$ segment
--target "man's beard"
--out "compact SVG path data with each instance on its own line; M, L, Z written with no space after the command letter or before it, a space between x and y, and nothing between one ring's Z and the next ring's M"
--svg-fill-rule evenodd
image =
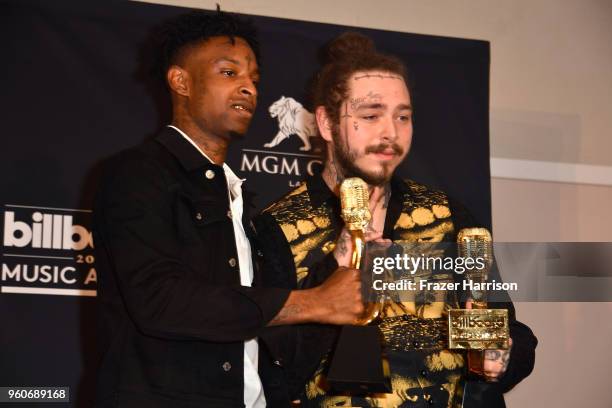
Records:
M382 168L378 170L370 171L358 168L355 163L358 157L357 153L348 149L348 143L343 143L339 136L334 132L333 136L334 144L334 153L336 162L339 167L335 170L341 172L340 176L347 177L358 177L364 180L367 184L375 186L381 186L389 182L393 173L393 169L389 169L390 163L382 163ZM399 156L403 155L403 150L397 143L382 143L374 146L369 146L365 149L364 154L374 153L378 153L390 148Z

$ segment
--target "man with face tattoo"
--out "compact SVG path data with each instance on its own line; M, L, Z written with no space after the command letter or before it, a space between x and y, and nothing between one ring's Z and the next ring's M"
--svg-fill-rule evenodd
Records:
M372 218L366 232L366 241L401 242L455 242L457 233L462 228L475 226L464 209L445 194L412 181L399 178L393 173L409 152L412 136L412 104L405 67L397 58L378 53L368 38L356 33L345 33L330 43L327 49L327 60L319 72L314 87L315 114L319 132L326 145L326 158L323 170L267 208L254 220L266 261L264 281L267 285L300 288L311 286L325 277L319 271L349 265L352 248L350 237L340 217L339 185L347 177L360 177L368 184L370 195L369 205ZM485 355L486 378L466 389L466 360L462 352L447 349L446 319L442 315L446 308L460 306L441 302L397 302L385 305L377 324L383 336L383 346L390 368L392 393L358 396L333 394L325 385L324 377L330 351L338 333L338 327L304 326L285 329L278 336L277 361L282 362L292 398L306 407L350 406L375 407L504 407L503 394L532 371L537 341L528 327L515 320L512 303L498 306L509 309L512 344L511 350L492 350Z

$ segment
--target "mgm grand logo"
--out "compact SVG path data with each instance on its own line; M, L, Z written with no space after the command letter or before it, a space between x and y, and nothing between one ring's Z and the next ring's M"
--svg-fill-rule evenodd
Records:
M275 150L251 149L243 149L241 159L240 170L246 172L288 176L296 179L289 179L289 186L299 185L299 180L308 175L312 175L317 167L322 165L320 150L314 149L310 138L316 138L318 134L315 116L293 98L282 96L269 107L268 111L271 118L276 119L278 127L276 135L268 142L262 146L268 149L283 147L284 142L294 139L298 139L301 145L296 152L287 152Z
M91 210L40 207L8 204L4 206L3 221L3 245L0 281L2 293L83 296L96 296L97 276L93 251L94 245L91 231L87 227L91 220Z

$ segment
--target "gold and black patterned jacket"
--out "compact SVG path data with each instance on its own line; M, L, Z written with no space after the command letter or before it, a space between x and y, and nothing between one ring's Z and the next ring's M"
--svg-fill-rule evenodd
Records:
M337 326L304 325L275 329L271 334L262 336L278 363L283 367L291 398L301 399L304 407L362 406L366 407L461 407L465 382L464 357L462 353L448 350L446 344L447 335L444 315L447 309L459 305L425 298L419 301L390 303L384 310L379 325L383 338L383 344L390 368L393 393L359 398L328 394L321 382L321 375L326 368L326 357L338 334ZM258 244L264 259L262 271L263 284L268 286L306 289L318 285L338 267L332 252L343 223L340 217L340 203L320 176L314 176L263 211L254 221L258 237ZM474 224L465 210L442 193L415 182L394 177L391 182L391 196L385 222L383 237L398 242L455 242L457 230ZM488 406L503 406L502 392L530 373L530 368L503 378L513 378L510 384L493 384L493 397L487 396ZM514 310L511 303L503 306L509 308L512 324L524 326L514 320ZM491 391L474 388L476 394ZM436 279L453 277L436 275ZM497 398L497 405L490 403Z

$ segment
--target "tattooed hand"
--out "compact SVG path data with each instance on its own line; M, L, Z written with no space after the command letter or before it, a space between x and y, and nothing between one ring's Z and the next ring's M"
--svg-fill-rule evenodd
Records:
M512 344L512 340L510 337L509 342L510 348L507 350L485 350L484 371L485 376L488 381L494 382L498 380L505 372L508 366L511 350Z
M381 244L386 243L391 244L391 240L382 238L386 213L391 194L391 187L387 184L383 187L370 187L369 192L369 209L372 216L372 220L368 224L364 232L365 243L373 241ZM339 266L350 266L353 248L350 232L344 227L339 236L334 250L334 254Z
M509 346L508 350L484 350L484 374L487 381L494 382L498 381L501 376L506 372L509 362L512 345L512 340L510 337L509 342ZM468 300L466 303L466 309L472 309L472 300Z
M334 251L334 256L339 266L343 266L347 267L350 265L352 249L352 245L351 236L347 229L343 228L336 242L336 245Z
M344 226L339 236L333 253L339 266L349 267L351 262L353 246L350 233ZM382 232L367 228L364 237L366 242L374 241L382 243L391 241L382 239Z

